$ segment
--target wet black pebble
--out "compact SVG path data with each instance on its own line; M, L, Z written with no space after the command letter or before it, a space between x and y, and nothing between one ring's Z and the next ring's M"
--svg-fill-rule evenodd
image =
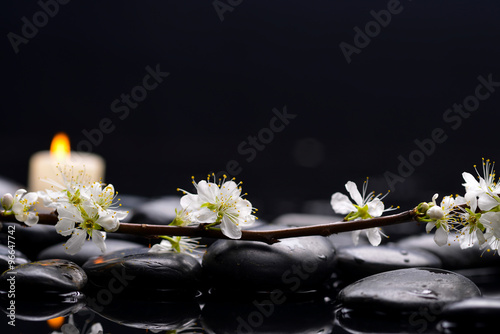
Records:
M261 242L247 241L219 240L209 247L203 258L203 268L211 285L222 290L237 290L268 291L279 289L295 292L319 289L330 276L334 268L334 249L328 238L317 236L290 238L283 239L277 243L270 245Z
M464 276L446 270L429 268L412 268L385 272L364 278L353 283L342 290L338 296L338 300L343 304L344 308L353 309L361 309L394 312L412 312L426 307L434 310L438 310L445 305L481 295L480 291L476 285Z
M417 267L424 267L441 268L442 264L440 259L432 253L421 250L408 250L396 247L382 246L376 247L369 245L354 247L345 247L338 250L336 255L337 263L337 267L336 271L340 277L350 280L354 280L375 274L392 270Z
M0 277L0 289L7 292L12 286L12 282L14 282L15 290L16 294L45 292L64 293L75 291L81 291L85 286L87 282L87 276L83 270L77 265L71 261L58 259L53 259L27 263L6 271Z

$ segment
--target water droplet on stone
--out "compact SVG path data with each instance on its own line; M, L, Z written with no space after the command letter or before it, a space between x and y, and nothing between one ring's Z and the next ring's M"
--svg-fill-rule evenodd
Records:
M403 255L408 255L408 251L406 250L402 250L399 252Z
M323 254L319 255L318 254L318 258L322 260L326 260L327 258L327 256Z
M419 297L427 299L438 299L438 297L437 293L429 289L426 289L422 290L416 290L410 291L410 293Z
M407 258L405 259L404 260L405 263L409 263L411 261Z

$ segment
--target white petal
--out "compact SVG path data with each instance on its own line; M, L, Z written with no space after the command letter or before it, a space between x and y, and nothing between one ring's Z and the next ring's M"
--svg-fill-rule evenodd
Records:
M365 231L369 241L373 246L378 246L381 242L381 237L379 228L369 228L371 229L366 229Z
M12 211L17 215L22 215L24 212L24 205L18 202L15 202L12 207Z
M161 240L163 241L159 244L156 244L152 246L150 250L147 252L152 253L165 253L172 252L172 247L170 242L168 242L168 244L162 242L165 240Z
M100 249L102 253L105 253L106 249L105 240L106 234L102 232L97 230L93 230L92 235L92 240L95 245Z
M64 236L68 236L68 235L72 234L73 231L75 226L75 222L71 220L64 218L60 218L58 222L55 226L56 232Z
M23 222L24 224L28 218L28 216L23 213L19 214L16 214L15 217L19 222Z
M330 202L335 213L340 214L348 214L348 213L357 211L347 196L338 192L334 194L333 194Z
M500 203L490 196L491 195L485 194L481 194L483 195L479 195L478 204L479 208L484 211L488 211L500 204Z
M368 203L368 213L373 217L379 217L383 214L384 210L384 205L382 201L378 198L376 198Z
M31 226L35 225L39 221L39 217L34 212L30 212L28 215L27 219L24 223L29 226Z
M435 205L436 203L436 199L438 198L439 194L437 193L435 193L432 198L432 201Z
M460 246L461 249L465 249L469 248L473 246L473 241L474 241L472 236L468 231L462 233L459 238Z
M477 208L477 196L475 193L471 192L467 192L464 196L464 198L466 202L469 206L472 212L475 212Z
M443 246L443 245L447 244L448 238L448 232L447 232L441 227L436 230L434 238L435 243L439 246Z
M486 240L482 231L478 229L476 231L476 236L478 240L479 244L480 245L484 244L486 241Z
M467 190L467 187L479 187L479 184L475 177L469 173L465 172L461 174L463 178L466 183L464 184L463 184L466 188Z
M222 218L221 225L221 230L224 235L232 239L240 239L241 237L241 232L240 228L233 223L230 219L225 216Z
M198 195L189 194L185 194L187 195L182 196L180 200L180 204L183 209L186 209L190 207L193 203L197 203L198 197ZM196 209L194 207L194 205L192 209Z
M34 205L38 198L38 197L37 193L33 192L28 192L23 198L23 200L26 200L28 205L32 206L33 205Z
M15 196L13 196L19 200L27 191L24 189L19 189L15 192Z
M203 180L198 183L197 187L197 191L201 202L215 203L216 198L216 194L218 190L219 189L217 185L213 183L207 183L207 182Z
M68 254L73 255L79 252L81 249L85 241L87 236L86 232L80 229L75 229L70 239L65 243L66 251Z
M100 216L96 223L103 227L106 231L108 231L112 232L117 230L119 226L118 220L111 215L112 214L106 214L108 215Z
M363 199L355 183L351 181L348 181L345 186L351 197L358 206L363 206Z
M426 232L428 233L435 227L435 223L437 222L428 222L426 225Z

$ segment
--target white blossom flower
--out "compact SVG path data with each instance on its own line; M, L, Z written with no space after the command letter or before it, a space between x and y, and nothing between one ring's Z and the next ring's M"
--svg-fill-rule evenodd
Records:
M15 214L15 218L19 221L29 226L33 226L37 223L39 218L36 212L30 210L36 204L38 197L37 193L32 192L28 192L24 189L20 189L15 192L11 208L13 213Z
M58 167L64 184L60 184L53 180L43 180L51 185L51 188L39 193L46 206L56 208L60 220L56 225L56 231L64 236L72 236L65 244L66 250L69 254L75 254L80 250L88 236L104 253L106 246L104 242L107 232L115 232L119 227L120 221L126 217L129 212L117 210L114 205L116 193L112 184L106 186L99 181L91 182L89 177L83 169L75 173L71 167Z
M363 189L363 194L360 193L355 183L351 181L348 181L345 186L354 203L345 195L339 192L334 193L331 198L331 204L334 211L339 214L347 214L344 220L352 220L367 219L381 216L386 211L393 210L394 208L385 209L382 200L386 195L380 197L381 194L375 196L373 191L367 194L368 179L364 182ZM384 235L379 227L376 227L362 230L353 231L352 236L354 244L357 245L361 231L365 232L371 244L375 246L379 245L381 241L381 235Z
M470 173L464 172L462 175L465 182L463 185L467 191L464 197L472 212L475 212L478 207L482 210L488 211L500 204L500 185L495 182L494 162L492 165L489 159L485 160L483 157L483 176L479 175L476 168L476 173L478 174L479 182Z
M429 218L429 221L426 226L426 230L428 234L435 226L437 228L434 237L435 243L440 246L447 244L448 240L448 236L452 223L456 222L455 212L456 208L456 205L464 204L465 200L461 197L454 198L451 196L445 196L440 205L435 204L438 194L436 193L432 198L432 203L429 203L430 208L426 211Z
M171 237L163 236L163 240L158 244L153 245L149 251L151 253L167 253L171 252L184 253L191 255L194 253L201 253L201 251L197 249L205 246L198 243L201 238L193 238L181 236L175 237Z
M50 189L38 192L39 197L43 200L45 206L55 208L64 207L70 205L77 207L85 201L90 199L90 192L92 184L90 176L83 170L74 171L72 166L62 165L58 164L57 169L59 170L59 174L63 182L63 184L51 179L41 179L45 182L50 185Z
M87 238L91 238L94 244L104 253L106 250L105 239L107 234L102 230L109 231L113 231L117 229L118 222L103 210L84 203L80 209L70 206L66 208L57 208L59 220L55 227L57 232L63 236L67 236L71 235L70 239L64 244L67 253L73 255L80 251Z
M191 220L195 222L199 222L215 224L220 224L222 233L228 237L233 239L237 239L241 238L241 229L254 223L256 217L252 214L255 210L249 201L241 197L241 187L232 180L227 182L224 174L224 179L218 184L203 180L196 184L193 177L193 182L198 194L193 194L183 191L186 195L181 198L181 207L188 212Z
M461 249L471 248L477 241L479 245L485 244L486 240L483 233L484 227L484 220L481 213L476 213L472 212L469 208L465 208L465 209L457 214L458 218L459 224L463 226L460 232L459 239Z

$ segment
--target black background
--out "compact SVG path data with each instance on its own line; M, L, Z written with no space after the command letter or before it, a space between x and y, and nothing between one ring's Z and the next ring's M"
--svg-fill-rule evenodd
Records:
M371 189L384 193L389 187L384 172L398 173L399 155L407 158L416 148L414 141L429 138L433 129L442 128L447 137L404 182L397 183L386 204L406 206L429 199L436 190L443 195L461 191L461 173L480 163L482 156L493 159L498 156L498 112L500 89L494 93L455 130L442 118L445 111L474 93L480 75L500 82L500 6L497 1L401 1L402 9L348 64L339 46L342 41L353 45L356 25L363 30L367 23L374 20L370 12L386 9L389 1L243 1L220 19L211 1L72 1L59 7L59 12L26 44L20 44L17 55L8 39L9 32L21 35L24 16L33 23L33 15L42 9L36 1L2 1L2 106L0 139L2 151L0 175L25 184L29 158L34 152L48 149L53 135L60 130L69 133L74 150L85 137L82 131L97 128L102 118L110 118L115 131L103 135L102 142L91 149L107 160L106 180L122 193L151 197L176 194L176 187L190 189L191 174L199 180L209 173L224 170L229 160L239 161L242 170L236 179L244 181L243 189L264 218L269 218L281 213L313 210L308 200L328 201L334 191L344 191L345 181L352 180L359 183L370 175ZM147 66L157 66L171 74L122 120L109 108L112 102L142 82ZM290 114L298 115L251 160L238 152L238 145L268 126L275 108L281 111L285 105Z

